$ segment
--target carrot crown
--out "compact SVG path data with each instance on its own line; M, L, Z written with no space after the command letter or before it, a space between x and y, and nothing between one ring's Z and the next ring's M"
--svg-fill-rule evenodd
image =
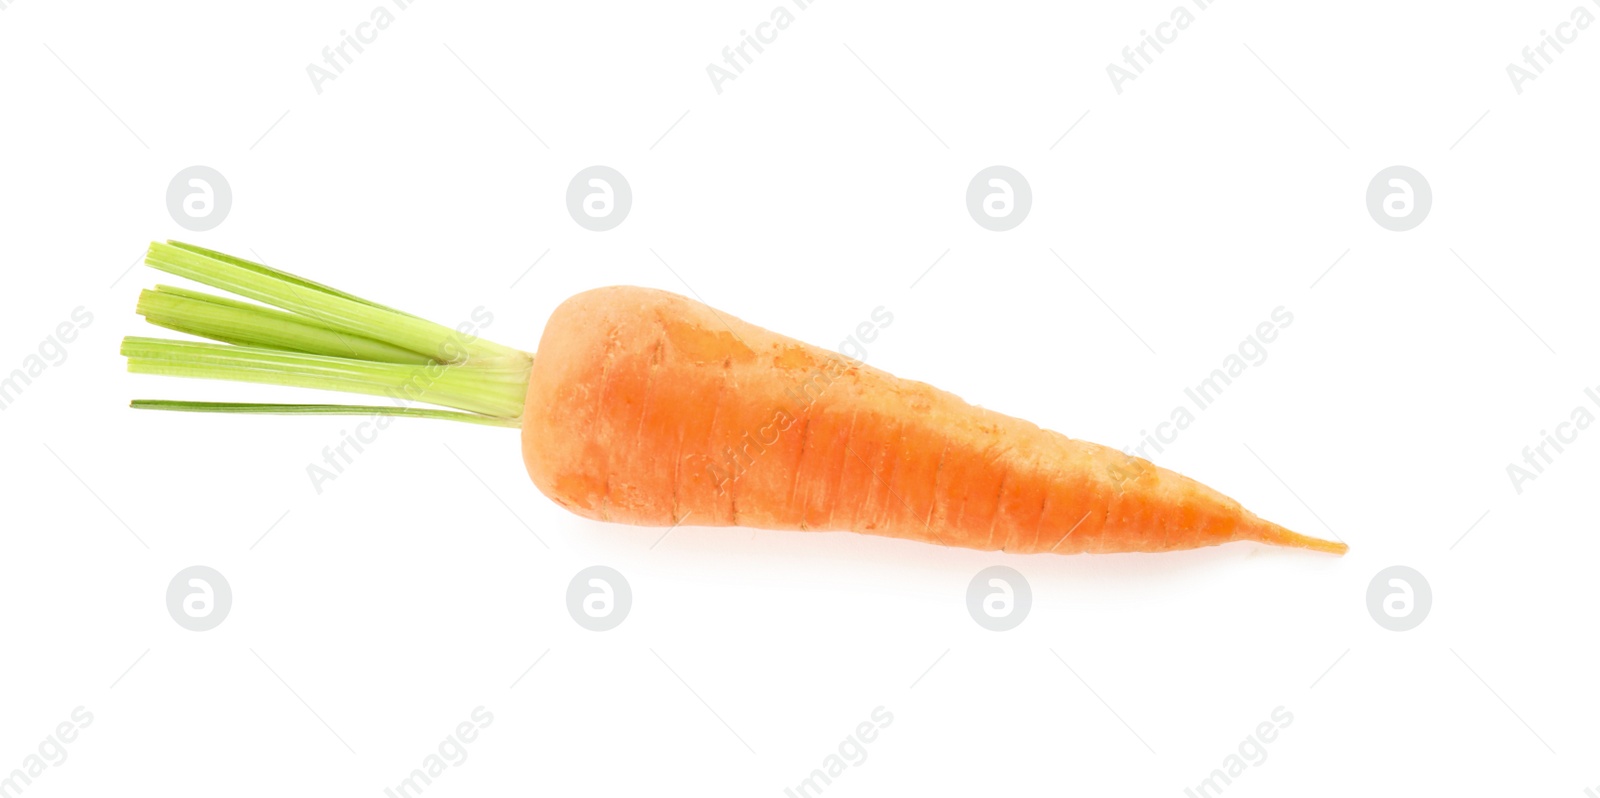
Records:
M125 337L121 350L130 372L304 387L390 397L393 405L268 404L134 400L133 408L228 413L388 415L445 419L517 428L533 355L414 316L267 266L186 243L151 243L145 261L148 266L256 301L252 302L164 285L142 291L136 311L154 325L219 343L137 337ZM440 406L451 410L411 406L417 403Z

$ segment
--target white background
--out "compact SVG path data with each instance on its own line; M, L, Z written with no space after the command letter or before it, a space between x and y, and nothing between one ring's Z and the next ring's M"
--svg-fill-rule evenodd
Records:
M305 71L379 0L261 4L12 2L0 14L0 260L5 266L0 374L18 367L80 305L95 319L1 416L5 523L0 538L0 776L19 765L81 704L95 719L24 794L383 795L482 705L495 719L424 795L577 794L783 795L882 705L895 718L823 795L1183 795L1282 705L1294 720L1224 795L1446 794L1574 796L1599 785L1594 492L1600 431L1586 431L1518 495L1505 470L1599 386L1594 230L1600 27L1586 30L1518 95L1505 69L1580 2L1290 5L1226 0L1206 10L1119 95L1105 71L1179 0L1079 6L817 3L717 94L704 70L779 2L530 5L422 2L405 11L319 95ZM130 398L317 401L316 393L126 375L120 337L162 334L133 315L138 289L175 279L134 264L148 240L172 237L250 256L445 323L489 307L492 339L532 349L553 306L590 286L634 283L687 293L762 326L830 347L880 304L895 314L868 362L1078 437L1124 447L1159 422L1278 305L1295 321L1156 461L1220 488L1267 518L1352 544L1345 558L1243 544L1169 555L1015 557L850 535L614 527L564 514L525 479L514 431L421 421L397 422L319 496L305 473L352 420L135 413ZM591 163L616 167L632 183L632 214L612 232L582 230L564 207L567 180ZM980 229L963 207L967 181L991 163L1017 168L1033 186L1031 215L1009 233ZM567 581L594 563L620 570L634 590L632 614L613 632L584 631L566 613ZM1032 614L1013 632L988 632L966 614L967 582L994 563L1018 568L1033 586ZM165 611L167 581L194 563L218 569L233 587L232 613L209 633L182 630ZM188 233L167 215L167 182L194 163L217 168L233 187L232 213L212 232ZM1366 184L1393 163L1417 168L1432 185L1433 210L1416 230L1390 233L1367 214ZM1367 583L1395 563L1417 568L1432 586L1433 611L1415 631L1389 632L1367 613Z

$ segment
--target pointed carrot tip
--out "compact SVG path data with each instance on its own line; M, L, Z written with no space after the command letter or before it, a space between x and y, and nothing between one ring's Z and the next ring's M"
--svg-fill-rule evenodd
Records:
M1295 544L1302 548L1342 556L1348 552L1349 548L1348 544L1341 541L1330 541L1318 538L1306 537L1303 543Z
M1247 525L1241 532L1240 539L1251 540L1266 544L1317 551L1342 556L1348 552L1349 546L1342 541L1333 541L1309 536L1294 532L1284 527L1260 519L1256 524Z

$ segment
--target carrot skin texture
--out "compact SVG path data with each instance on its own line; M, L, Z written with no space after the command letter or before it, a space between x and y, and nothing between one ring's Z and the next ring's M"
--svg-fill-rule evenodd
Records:
M1023 553L1160 552L1246 540L1343 554L1345 545L1303 536L1256 517L1233 500L1197 481L1101 445L1068 438L1028 422L968 404L951 394L757 327L670 292L634 287L608 287L577 294L554 311L535 355L523 417L523 455L532 482L553 501L586 518L638 525L748 526L767 529L852 531L952 546Z

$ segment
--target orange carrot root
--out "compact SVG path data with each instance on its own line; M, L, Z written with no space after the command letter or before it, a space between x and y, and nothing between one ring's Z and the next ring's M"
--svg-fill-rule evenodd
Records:
M582 293L562 304L551 317L535 357L522 419L524 460L534 484L557 503L585 517L638 525L738 525L774 529L855 531L951 546L1024 553L1149 552L1185 549L1243 540L1343 554L1346 545L1303 536L1254 516L1230 498L1182 475L1097 444L1074 440L1019 419L970 405L957 397L746 323L681 296L644 288L612 287Z

